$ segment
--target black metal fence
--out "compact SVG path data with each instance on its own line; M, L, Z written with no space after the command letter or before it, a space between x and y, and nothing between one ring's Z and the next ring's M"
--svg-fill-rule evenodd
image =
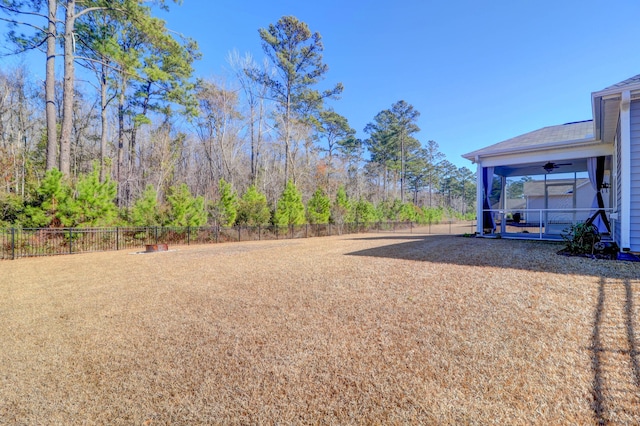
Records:
M379 223L317 224L294 226L277 226L255 227L238 226L233 227L133 227L93 228L46 228L28 229L16 228L0 229L0 259L15 259L23 257L46 256L141 248L147 245L162 243L166 244L181 245L266 240L305 238L369 232L378 232L402 230L412 230L415 225L411 222L383 222Z

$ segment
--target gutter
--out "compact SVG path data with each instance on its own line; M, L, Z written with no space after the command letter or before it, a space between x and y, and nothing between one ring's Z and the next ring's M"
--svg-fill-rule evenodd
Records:
M505 154L514 154L543 151L551 148L569 145L573 148L601 144L600 140L593 138L589 138L587 139L581 139L565 141L560 141L532 147L526 149L518 148L514 148L491 151L492 152L484 154L479 154L475 151L461 156L475 164L479 158Z

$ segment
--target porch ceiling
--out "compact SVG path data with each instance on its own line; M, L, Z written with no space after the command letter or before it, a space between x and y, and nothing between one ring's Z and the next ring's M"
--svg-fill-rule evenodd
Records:
M509 177L528 176L545 175L554 180L558 174L571 173L587 172L587 158L572 158L564 160L554 161L560 166L548 174L543 167L546 162L537 161L518 164L503 165L494 167L494 174L500 176ZM611 170L612 164L611 156L606 156L605 166L605 170Z
M544 161L539 161L527 163L501 166L496 166L494 169L494 174L505 177L522 176L532 176L546 174L552 177L557 174L564 173L584 172L587 171L587 158L579 158L577 159L572 159L557 161L554 163L561 164L571 163L569 164L560 166L549 173L546 172L543 167L546 162Z

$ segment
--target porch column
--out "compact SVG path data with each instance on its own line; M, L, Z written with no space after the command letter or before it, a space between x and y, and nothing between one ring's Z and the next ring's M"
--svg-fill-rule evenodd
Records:
M483 191L483 168L481 164L476 157L477 168L476 177L477 180L476 185L477 190L476 197L476 212L477 222L476 231L478 235L483 235L483 202L484 198Z
M506 177L501 175L501 209L504 211L501 215L501 233L503 236L506 232L506 215L505 211L507 208L507 198Z
M621 191L621 198L619 206L620 220L620 248L627 251L630 249L631 215L631 209L630 205L631 197L631 183L630 179L631 167L631 139L630 116L630 106L631 100L630 91L622 91L620 107L620 136L621 157L620 161L621 177L620 181Z

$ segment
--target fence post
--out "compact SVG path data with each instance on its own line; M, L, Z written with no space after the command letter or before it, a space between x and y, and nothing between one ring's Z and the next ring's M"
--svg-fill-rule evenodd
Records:
M116 227L116 251L120 250L119 249L119 227Z
M242 241L241 240L241 225L239 225L237 226L238 230L238 242Z
M154 227L155 239L155 244L158 244L158 227L156 226Z
M305 238L308 238L308 222L305 226Z
M11 246L12 256L12 260L15 260L15 228L11 228Z
M73 239L72 228L68 228L69 232L69 254L72 254L73 252Z
M187 245L190 245L190 226L187 226Z
M258 239L260 242L261 238L261 227L262 226L258 225Z

